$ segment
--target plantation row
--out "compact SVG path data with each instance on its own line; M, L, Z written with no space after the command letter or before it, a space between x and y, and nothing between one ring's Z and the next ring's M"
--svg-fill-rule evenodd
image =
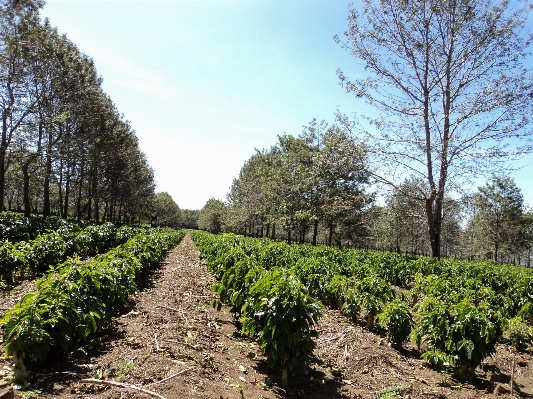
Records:
M193 238L219 281L214 287L222 302L227 302L235 318L242 318L243 330L258 338L271 364L278 363L293 374L298 374L312 352L312 324L318 320L320 306L318 301L340 311L355 321L364 318L369 329L373 328L376 320L381 329L385 327L390 344L399 348L411 337L418 346L427 348L422 357L439 366L454 365L459 376L466 377L488 356L495 352L496 344L506 336L516 348L523 349L533 342L533 328L526 323L533 318L533 275L530 269L498 265L491 262L469 262L450 259L437 260L387 253L305 245L291 245L266 239L254 239L233 235L215 236L195 231ZM300 357L294 363L291 356Z
M24 378L23 360L40 361L75 350L86 344L91 334L99 331L103 325L116 311L122 307L128 297L137 292L149 273L155 268L165 255L166 251L177 244L185 236L185 231L166 231L154 230L149 232L143 232L130 239L126 243L111 250L103 255L99 255L89 262L83 262L78 259L71 259L50 270L46 276L36 282L36 292L28 293L14 308L6 313L0 321L0 325L4 325L4 339L7 355L13 355L20 379Z
M65 220L58 216L50 216L46 217L39 215L32 215L27 218L24 214L19 212L4 211L0 213L0 241L8 241L12 242L33 240L38 236L48 231L54 231L62 229L67 229L71 231L76 231L82 228L85 221L75 222L69 219Z
M55 265L63 261L69 256L75 255L84 257L107 251L111 248L124 243L138 233L139 229L127 226L116 228L113 224L109 223L88 226L81 230L75 225L66 223L56 231L39 235L32 241L0 242L0 263L2 267L0 271L0 289L4 288L18 280L28 277L33 277L41 275L48 269L49 265Z

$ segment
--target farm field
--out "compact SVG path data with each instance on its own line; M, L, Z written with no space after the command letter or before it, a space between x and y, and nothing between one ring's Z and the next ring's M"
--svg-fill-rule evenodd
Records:
M288 387L281 386L280 370L269 370L257 344L241 334L226 305L218 311L209 305L217 297L205 284L215 281L204 261L199 259L197 251L188 235L180 245L168 253L162 267L152 277L149 286L129 301L127 305L105 330L88 345L63 360L52 360L34 369L26 397L61 398L136 398L161 396L167 398L378 398L533 398L533 359L530 353L517 354L515 358L515 391L512 397L509 391L513 356L506 345L498 345L496 353L483 363L498 367L500 373L476 369L476 378L470 382L458 382L450 374L438 372L420 357L420 352L409 343L400 351L388 347L385 334L368 332L362 324L354 323L335 310L324 309L317 327L315 358L299 381L292 381ZM82 384L80 380L89 378L120 382L151 391L151 395L137 390L98 384ZM8 361L2 358L0 369L7 376ZM11 299L4 295L1 302L7 304ZM21 295L20 291L14 290L10 295Z

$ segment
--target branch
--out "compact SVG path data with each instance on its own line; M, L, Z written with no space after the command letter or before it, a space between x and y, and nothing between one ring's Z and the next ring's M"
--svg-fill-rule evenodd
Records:
M185 369L159 381L148 384L145 386L149 386L159 384L171 379L181 374L186 372L187 371L192 369L192 367Z
M161 399L166 399L166 398L153 391L151 391L135 385L117 382L115 381L94 379L90 378L91 379L84 379L80 380L80 383L113 386L123 388L136 390L151 396Z

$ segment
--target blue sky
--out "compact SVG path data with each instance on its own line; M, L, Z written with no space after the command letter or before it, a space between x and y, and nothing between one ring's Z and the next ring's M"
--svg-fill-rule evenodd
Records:
M339 87L335 71L339 67L350 76L359 71L355 62L332 38L335 33L343 34L350 1L279 0L229 1L209 0L184 1L124 0L48 0L42 13L60 33L64 33L85 53L93 58L98 71L104 80L103 87L136 132L142 149L155 172L157 191L168 191L182 209L200 209L211 196L224 200L233 179L256 148L267 148L276 143L276 136L285 133L299 135L302 126L315 118L333 123L335 110L340 109L343 113L362 112L363 105ZM530 156L515 165L529 165L520 172L512 175L524 194L525 201L533 204L533 184L528 183L533 173L533 165Z

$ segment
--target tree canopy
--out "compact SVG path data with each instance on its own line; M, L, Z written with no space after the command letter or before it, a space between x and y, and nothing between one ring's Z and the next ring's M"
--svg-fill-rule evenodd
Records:
M316 245L320 225L327 234L326 242L331 244L335 233L339 239L353 239L352 233L360 224L360 216L372 201L372 197L365 192L368 176L365 168L366 148L338 126L328 126L324 121L320 122L314 120L304 127L299 137L288 135L278 136L278 143L270 149L256 152L243 166L238 178L234 180L228 195L228 223L234 230L259 235L268 234L277 226L287 233L290 242L293 238L291 233L296 233L298 241L303 241L308 232L312 231L312 243Z
M335 37L368 72L367 76L349 79L345 71L337 70L341 85L379 111L379 115L353 120L345 115L337 115L344 126L362 134L371 154L373 176L377 181L393 187L407 175L414 175L424 181L423 205L425 209L432 256L439 257L444 196L451 191L459 190L464 181L505 166L513 157L530 151L533 79L526 61L532 38L524 32L529 6L518 2L483 0L456 0L452 1L424 0L403 1L393 0L362 0L361 9L351 8L348 19L348 28L343 38Z
M39 11L43 1L6 1L0 1L0 210L23 210L28 215L32 212L41 212L46 216L52 213L67 217L102 219L123 222L149 218L155 189L153 172L139 146L138 140L129 122L124 120L112 101L102 90L102 82L90 57L83 53L64 35L60 35L47 20L41 21Z

